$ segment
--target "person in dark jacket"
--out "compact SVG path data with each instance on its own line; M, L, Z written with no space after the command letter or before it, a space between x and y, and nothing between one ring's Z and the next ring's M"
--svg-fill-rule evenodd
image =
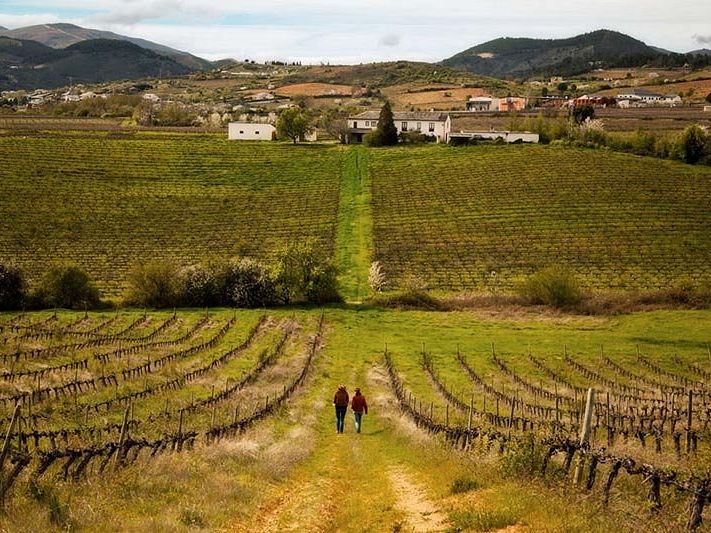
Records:
M368 413L368 408L367 403L365 397L361 392L359 388L356 388L354 396L351 403L351 407L354 414L354 419L356 432L361 433L362 415Z
M343 433L346 413L349 403L349 396L345 386L340 384L334 396L333 403L335 407L336 417L336 425L338 433Z

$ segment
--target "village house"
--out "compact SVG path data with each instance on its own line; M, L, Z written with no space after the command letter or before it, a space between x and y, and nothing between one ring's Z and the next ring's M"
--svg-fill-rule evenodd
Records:
M487 96L471 97L466 104L467 111L478 112L503 112L520 111L526 108L527 102L527 98L511 96L502 98L498 98Z
M614 98L598 95L592 94L594 95L584 95L579 97L572 100L572 105L576 107L590 105L588 106L603 108L615 103L615 99Z
M709 106L704 106L703 111L706 112L711 112L711 105L707 105Z
M539 143L540 139L539 134L528 132L496 131L471 131L467 132L463 131L450 133L449 138L451 143L456 144L465 143L471 141L495 141L500 140L508 144L517 143Z
M665 95L657 93L644 89L637 88L617 95L617 105L622 108L665 105L674 106L682 103L681 97L677 95Z
M255 140L270 141L274 139L276 135L276 128L271 124L266 123L244 122L230 122L228 126L228 140Z
M418 132L431 137L435 137L438 143L447 143L451 129L451 118L447 113L431 111L433 112L394 112L393 116L396 129L398 134L409 132ZM376 129L380 112L375 110L361 113L347 119L348 127L346 138L347 144L362 143L365 135Z

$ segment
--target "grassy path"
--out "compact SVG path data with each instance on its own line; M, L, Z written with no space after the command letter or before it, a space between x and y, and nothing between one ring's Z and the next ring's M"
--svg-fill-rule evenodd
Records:
M371 192L367 164L367 150L362 147L352 147L347 150L341 178L338 224L336 240L336 262L340 272L340 280L341 291L346 301L353 303L361 302L368 292L368 273L372 258L373 243L372 234Z

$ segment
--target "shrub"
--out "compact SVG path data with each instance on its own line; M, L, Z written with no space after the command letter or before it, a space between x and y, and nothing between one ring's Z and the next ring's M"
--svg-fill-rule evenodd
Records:
M252 308L270 306L278 303L276 287L266 267L260 262L247 258L231 260L224 268L221 277L222 302L226 305L237 307Z
M277 258L273 267L273 276L280 299L285 303L315 303L319 304L342 301L338 293L337 270L330 259L319 246L315 239L308 239L301 242L295 242L281 248L277 253Z
M46 273L36 291L35 300L41 306L74 309L96 308L100 303L100 296L98 291L91 281L87 273L79 267L74 265L63 265L53 267Z
M27 286L21 270L13 265L6 265L0 264L0 310L16 310L22 308L25 300Z
M566 268L554 265L543 269L530 276L520 287L520 294L532 303L537 304L546 304L558 308L570 306L580 302L582 295L579 285L573 274Z
M380 147L384 145L381 134L377 129L373 131L368 133L364 135L363 141L366 146L373 147Z
M479 483L475 480L471 478L465 477L461 477L455 479L452 483L450 489L450 494L459 494L475 490L479 488Z
M508 444L500 459L502 470L505 475L512 477L534 477L539 471L543 458L543 448L540 446L536 446L534 435L528 434L516 439L512 439Z
M684 131L677 140L676 147L676 156L687 163L694 164L702 160L707 157L711 156L711 141L708 134L704 129L697 125L690 125Z
M137 265L129 275L129 287L126 299L126 304L144 307L164 308L176 306L179 302L179 285L177 269L169 262L150 262Z
M184 268L180 272L178 278L180 301L182 305L193 307L208 307L220 305L220 290L217 277L213 271L199 264L195 264Z

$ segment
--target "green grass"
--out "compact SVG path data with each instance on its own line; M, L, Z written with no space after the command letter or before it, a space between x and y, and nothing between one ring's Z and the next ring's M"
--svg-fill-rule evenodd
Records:
M369 294L368 279L369 269L372 259L372 222L370 184L368 172L368 151L358 147L348 151L342 176L341 195L338 232L336 238L336 259L340 274L339 281L342 294L348 301L359 302Z
M396 283L402 284L408 276L416 276L433 288L448 290L500 291L513 289L517 280L547 265L560 263L573 269L587 289L662 289L684 280L707 281L711 275L711 169L602 151L538 146L452 148L434 146L412 149L406 147L370 152L370 170L373 192L375 259L379 260Z
M338 210L342 150L337 147L294 147L283 144L229 142L221 136L173 136L139 135L127 138L96 135L56 135L0 138L0 262L15 261L34 281L54 262L74 262L85 268L107 296L119 296L129 271L137 261L168 260L182 266L210 258L246 255L268 259L275 248L291 240L315 237L330 256L333 252Z

